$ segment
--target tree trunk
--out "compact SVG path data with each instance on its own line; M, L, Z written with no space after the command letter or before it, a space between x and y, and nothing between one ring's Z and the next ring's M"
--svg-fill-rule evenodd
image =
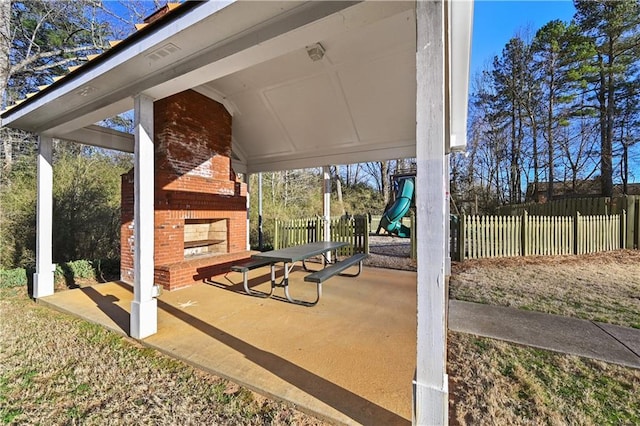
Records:
M0 0L0 97L0 110L4 109L9 102L6 98L6 90L8 82L10 69L10 60L9 56L11 43L10 29L11 4L10 0ZM2 158L2 174L7 176L10 171L13 161L13 156L12 143L6 128L0 134L2 141L2 151L0 154L0 158Z
M516 131L516 116L515 105L512 104L511 119L510 127L511 129L511 153L510 176L510 189L509 200L510 204L517 204L517 198L516 194L517 190L517 181L518 171L519 167L518 162L517 142L516 141L517 136Z
M613 50L612 41L610 38L609 43L609 63L607 67L607 86L606 109L606 130L604 143L602 145L602 182L603 196L609 197L613 196L613 148L615 109L615 83L613 73Z
M344 206L342 193L342 189L341 180L339 176L336 176L335 180L336 184L336 189L338 201L341 211L341 215L345 216L346 212Z
M554 171L554 136L553 131L554 109L555 85L555 75L552 68L550 79L550 87L547 123L547 139L548 159L547 157L548 165L548 178L547 197L547 201L551 201L553 199L554 191L554 182L555 178Z
M600 87L598 92L600 128L601 150L600 156L601 186L601 196L612 196L612 150L611 139L609 139L609 122L608 118L609 112L609 105L607 105L608 95L607 72L601 64L600 79Z
M381 161L380 164L381 191L382 193L383 199L385 206L389 203L390 199L390 193L388 177L389 169L389 165L388 161Z
M0 95L2 98L0 104L2 110L7 104L7 100L5 99L6 93L5 89L7 87L10 69L10 60L9 56L11 43L10 24L11 8L11 4L10 0L0 0Z

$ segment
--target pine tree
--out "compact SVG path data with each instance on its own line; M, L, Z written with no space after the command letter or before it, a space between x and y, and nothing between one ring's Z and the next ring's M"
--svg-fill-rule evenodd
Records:
M554 20L543 26L536 34L532 46L536 79L541 86L540 99L541 120L544 124L543 135L546 140L547 160L547 176L548 180L547 199L551 200L554 193L553 185L556 178L555 171L556 153L557 149L556 136L562 127L567 127L572 117L584 113L579 106L574 104L584 82L584 75L588 70L585 61L595 53L591 43L581 35L578 27L573 23L568 25L558 20Z
M492 107L494 118L500 125L501 130L506 130L509 142L508 148L509 164L509 201L514 204L522 201L521 179L523 162L522 153L522 148L525 135L525 109L522 101L527 98L526 89L531 78L528 69L530 54L529 46L519 37L514 37L507 44L503 50L501 57L495 57L492 74L494 87L494 95L492 101Z
M613 148L616 123L616 114L629 68L638 62L640 55L640 5L637 0L608 1L604 0L577 0L574 2L576 9L575 18L584 34L589 37L595 48L595 54L592 59L593 72L589 80L595 104L598 109L600 132L600 162L602 189L602 196L613 196Z

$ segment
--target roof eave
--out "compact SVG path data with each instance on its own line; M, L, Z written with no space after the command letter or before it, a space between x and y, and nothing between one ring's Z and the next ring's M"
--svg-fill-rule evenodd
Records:
M67 83L89 72L109 60L110 58L131 46L141 39L149 36L178 19L183 15L196 7L200 6L204 2L194 1L187 1L152 23L133 33L128 37L115 44L110 48L91 60L62 76L53 80L51 84L45 86L40 90L21 102L9 107L0 114L0 124L5 125L6 118L17 113L35 103L41 98L49 93L59 89Z

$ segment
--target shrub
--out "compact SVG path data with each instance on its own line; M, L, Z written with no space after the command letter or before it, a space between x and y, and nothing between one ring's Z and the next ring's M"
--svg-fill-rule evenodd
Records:
M59 265L64 276L71 279L75 279L79 278L86 279L95 279L95 272L91 261L85 260L76 260L74 261L70 261Z
M27 285L28 282L27 277L27 272L24 268L8 269L0 269L0 288L9 288L23 286Z
M119 275L120 269L120 263L118 259L100 259L95 261L81 260L77 260L56 264L56 268L54 272L54 279L57 283L66 282L74 282L75 279L96 279L96 277L106 277L110 278ZM28 285L28 276L36 271L22 268L17 268L13 269L0 269L0 288L10 288Z

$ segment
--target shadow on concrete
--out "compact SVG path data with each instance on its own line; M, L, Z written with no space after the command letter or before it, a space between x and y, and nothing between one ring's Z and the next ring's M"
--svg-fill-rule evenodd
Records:
M263 297L246 293L242 280L242 273L231 271L224 275L226 282L216 281L211 278L207 278L203 280L203 283L211 285L221 289L252 297ZM247 286L251 289L259 285L270 283L271 277L270 272L247 280ZM286 303L292 303L283 294L284 294L280 287L275 288L270 298L279 301ZM320 268L305 270L303 266L294 266L290 273L302 271L306 273L310 273L322 268ZM284 276L284 272L282 268L276 269L275 277L277 281L281 281ZM240 281L236 282L229 277L229 274L236 274L239 278ZM310 303L309 305L299 304L301 306L314 307Z
M130 329L130 314L125 310L116 304L120 299L113 295L103 295L92 287L84 287L79 289L91 299L102 312L106 315L127 335L129 335ZM132 289L125 284L117 282L119 285L130 290Z
M242 273L238 272L230 271L223 276L226 282L216 281L209 277L202 280L206 284L212 285L218 288L246 295L248 294L244 290L242 279ZM271 278L269 270L265 274L251 278L247 282L250 289L263 284L270 283ZM283 280L284 272L282 268L276 268L275 275L276 280ZM308 272L301 266L296 265L291 271L291 273L302 271ZM238 279L237 280L231 279L231 276Z
M248 359L294 386L320 400L361 424L408 425L410 421L356 394L333 383L275 354L262 350L203 321L165 302L158 300L158 307L167 313L186 323L212 338L241 353ZM277 394L271 397L280 398ZM254 389L258 391L265 391L261 389ZM251 388L251 383L246 385Z
M204 279L203 282L206 284L214 286L221 289L245 295L248 294L244 291L244 287L242 281L242 274L235 272L230 272L227 274L225 274L224 278L227 282L217 281L211 278ZM270 273L266 273L266 274L252 278L248 280L248 284L249 288L252 288L270 282ZM229 274L234 274L240 277L238 282L236 282L229 277Z
M226 332L163 301L158 298L158 308L223 344L243 354L246 358L299 389L325 403L361 424L408 425L408 420L396 414L293 363L277 355L260 349ZM93 290L94 295L88 294L103 311L122 327L121 319L124 311L128 335L129 314L113 303L112 296L104 296ZM235 287L237 292L244 294L242 283L231 286L222 285L232 292ZM121 282L115 282L127 290L132 291L131 285ZM256 284L264 283L261 277L255 277ZM269 395L274 398L281 399L281 395ZM247 387L251 388L251 383L244 383ZM253 389L264 393L265 389ZM215 372L215 366L210 369ZM271 278L268 274L267 281Z

